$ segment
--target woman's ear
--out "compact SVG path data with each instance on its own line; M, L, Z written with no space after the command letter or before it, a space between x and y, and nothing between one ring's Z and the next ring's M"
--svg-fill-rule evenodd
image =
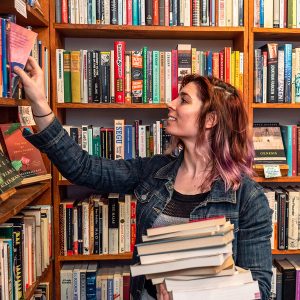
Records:
M217 124L218 120L217 115L215 111L211 112L209 112L206 117L206 129L210 129L214 127Z

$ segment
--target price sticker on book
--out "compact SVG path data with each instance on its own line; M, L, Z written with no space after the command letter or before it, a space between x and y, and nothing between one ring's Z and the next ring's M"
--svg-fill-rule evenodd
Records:
M282 176L281 173L279 165L265 165L263 166L264 170L264 174L265 178L271 178L280 177Z

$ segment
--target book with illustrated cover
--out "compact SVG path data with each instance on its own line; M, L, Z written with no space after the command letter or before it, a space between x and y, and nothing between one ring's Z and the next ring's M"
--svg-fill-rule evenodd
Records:
M13 97L17 89L19 78L13 71L14 67L19 66L22 70L24 68L37 37L37 33L27 29L12 22L7 23L8 51L9 68L10 84L9 91L11 96Z
M5 192L14 187L15 187L20 184L22 179L18 173L12 166L9 160L8 159L0 149L0 194Z
M32 132L32 127L24 127L17 123L11 123L9 124L0 124L0 130L1 142L5 152L11 161L15 169L18 170L22 178L26 178L41 175L43 175L47 173L40 151L31 144L22 136L22 132L25 128Z

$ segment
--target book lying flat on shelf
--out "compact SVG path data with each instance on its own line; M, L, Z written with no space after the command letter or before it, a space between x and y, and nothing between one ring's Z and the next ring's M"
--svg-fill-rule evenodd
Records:
M9 124L0 124L0 140L4 149L4 150L11 161L14 168L18 170L21 177L23 178L27 178L35 176L44 175L47 173L40 151L27 141L22 135L22 131L25 127L21 127L19 123L11 123ZM26 128L32 132L32 128L27 126Z

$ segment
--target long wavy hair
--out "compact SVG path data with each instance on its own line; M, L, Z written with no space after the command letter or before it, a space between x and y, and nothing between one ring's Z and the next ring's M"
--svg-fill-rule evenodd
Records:
M195 147L199 146L205 139L205 125L208 114L213 112L217 119L216 125L211 129L209 138L210 154L212 161L212 170L210 174L203 183L202 188L209 186L218 178L222 178L225 184L226 190L231 189L236 190L239 188L243 175L253 176L252 164L254 157L254 150L252 138L250 134L247 114L242 97L238 90L231 85L213 77L207 77L193 74L184 76L182 83L181 89L189 83L194 82L198 89L198 98L203 102L198 120L198 135ZM183 142L177 137L172 137L169 147L166 152L171 154L177 147L185 149Z

